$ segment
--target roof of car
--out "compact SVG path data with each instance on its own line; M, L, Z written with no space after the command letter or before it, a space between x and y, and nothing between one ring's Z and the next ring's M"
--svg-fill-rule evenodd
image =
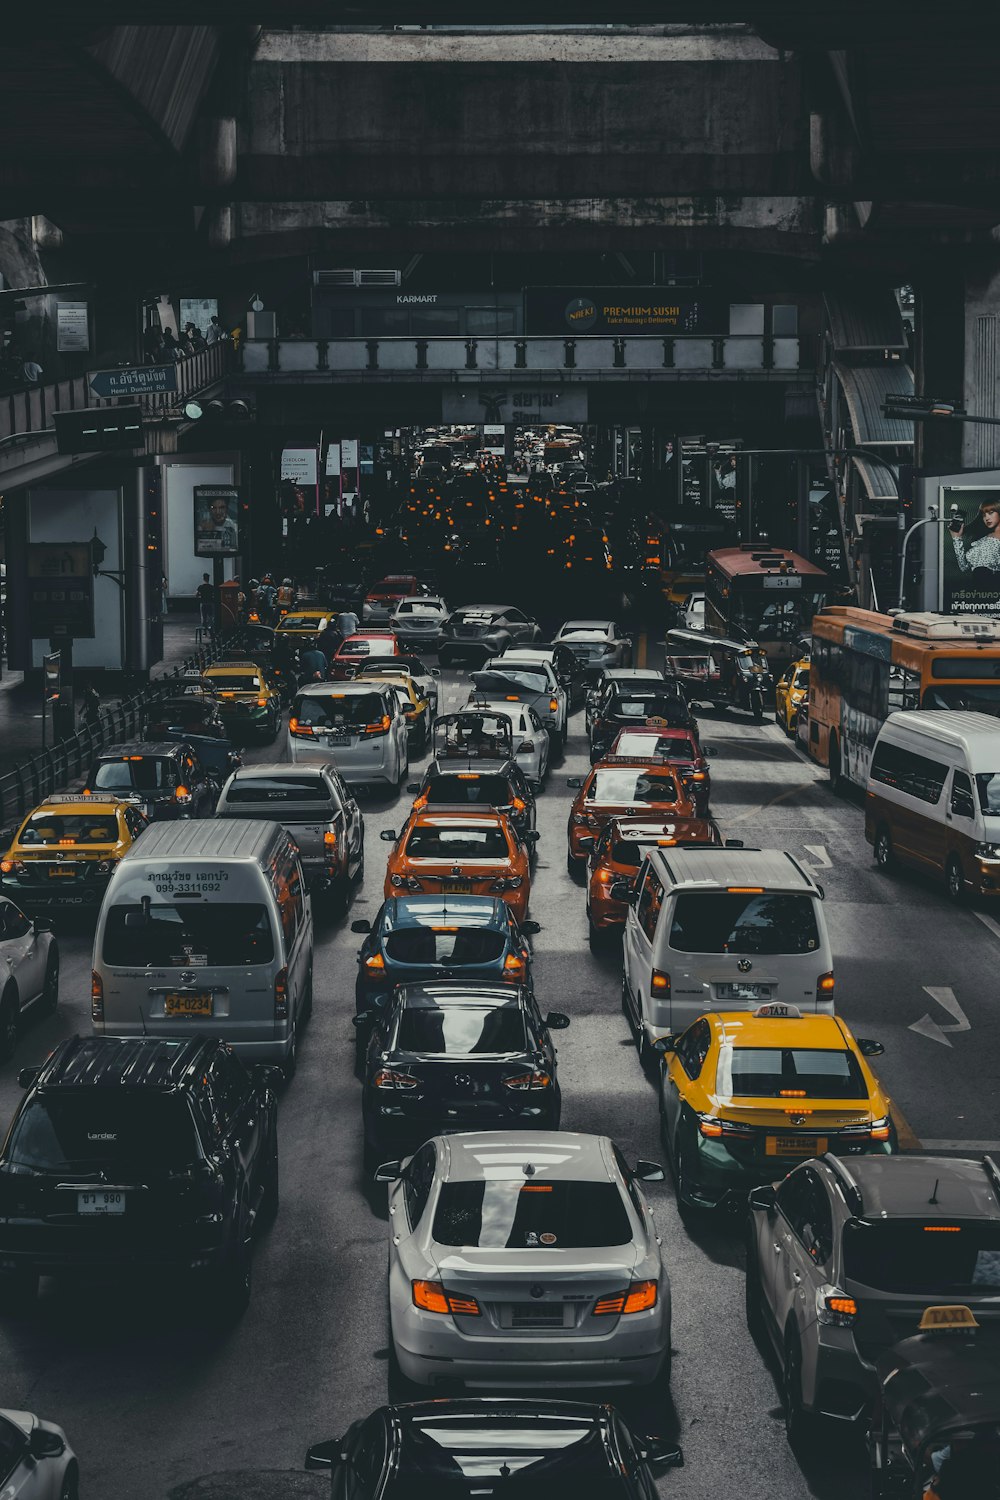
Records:
M516 607L510 604L498 603L470 604L467 603L458 607L455 613L462 614L469 612L473 613L492 614L505 612Z
M220 674L252 671L262 676L260 667L255 662L247 660L228 660L221 662L217 662L206 669L205 675L209 677Z
M530 706L519 699L511 700L488 699L477 695L465 704L462 711L488 713L507 716L512 722L520 716L523 717Z
M282 832L279 822L263 819L220 818L154 822L144 833L141 841L133 845L123 862L141 859L216 859L225 858L255 861L265 854L274 836Z
M649 681L666 681L661 670L649 667L636 667L609 667L603 669L603 682Z
M129 742L105 747L95 754L95 762L125 759L135 759L156 756L176 756L182 752L184 744L180 741L143 741L139 742Z
M232 781L252 781L273 776L279 776L283 779L297 779L310 780L327 772L336 772L336 766L319 763L256 762L239 767L233 772Z
M775 1048L804 1047L815 1050L834 1050L842 1052L848 1047L847 1038L836 1016L808 1012L780 1017L756 1015L751 1011L709 1013L706 1018L719 1039L736 1047Z
M509 1132L499 1129L495 1131L458 1133L445 1138L448 1181L511 1180L541 1178L582 1181L609 1180L613 1175L609 1169L610 1143L605 1136L559 1131L523 1131Z
M984 765L990 765L988 757L995 753L997 729L997 719L991 714L953 710L922 710L918 711L897 711L891 714L883 725L880 738L890 740L901 730L906 731L914 737L914 742L932 740L948 746L962 748L971 756L985 756Z
M308 683L297 689L297 696L339 697L362 693L368 694L378 691L383 679L377 678L366 678L362 680L350 679L339 681ZM384 684L383 690L387 690L388 684Z
M75 810L90 813L100 810L114 812L121 808L136 805L133 797L121 797L112 793L107 794L83 796L82 792L54 794L43 799L35 808L30 810L26 816L28 818L41 811L54 812Z
M930 1218L977 1218L1000 1219L1000 1177L994 1176L982 1159L946 1157L908 1152L890 1157L874 1156L852 1157L846 1165L861 1195L861 1212L865 1218L878 1219L887 1216Z
M523 1008L526 1002L526 992L519 986L514 986L499 981L492 984L465 982L456 980L437 984L409 984L397 986L395 996L411 1009L424 1009L439 1008L446 1005L492 1008L513 1003Z
M791 854L780 850L720 849L707 846L703 849L687 851L676 849L651 851L651 859L659 864L668 884L672 886L724 891L734 887L751 891L759 889L816 893L816 885L813 879Z
M605 633L611 629L614 622L609 619L587 619L583 620L572 620L564 622L560 628L559 635L561 637L568 633L581 631Z
M57 1045L40 1070L38 1082L41 1087L143 1087L172 1088L185 1081L208 1051L213 1053L219 1044L214 1040L197 1039L85 1037L74 1036Z
M456 894L446 898L433 894L424 896L392 897L386 899L382 921L385 931L427 926L446 925L507 929L508 917L507 904L500 898Z

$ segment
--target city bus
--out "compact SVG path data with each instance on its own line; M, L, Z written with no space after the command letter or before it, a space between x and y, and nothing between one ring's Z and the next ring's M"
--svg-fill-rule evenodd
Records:
M832 583L824 571L796 553L760 541L711 551L707 557L705 629L710 633L731 638L753 640L766 651L770 664L785 664L797 658L799 643L809 635L813 617L826 601Z
M846 781L860 788L866 787L872 749L882 723L893 710L946 709L986 712L1000 718L1000 621L982 617L905 613L889 616L852 607L830 606L813 619L807 727L807 751L813 760L828 767L832 787L838 791Z

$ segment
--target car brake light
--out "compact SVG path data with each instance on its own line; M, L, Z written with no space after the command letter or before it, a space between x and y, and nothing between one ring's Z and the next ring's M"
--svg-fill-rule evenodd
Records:
M104 992L103 981L98 971L92 970L91 990L92 1012L92 1021L97 1022L102 1022L104 1018Z
M557 712L559 707L558 702L555 698L550 698L549 706L550 712Z
M422 809L428 805L428 796L425 794L415 798L413 805L413 810L418 810Z
M656 1280L645 1280L633 1284L630 1288L610 1294L597 1300L592 1311L592 1316L629 1314L651 1309L657 1304L658 1286Z
M934 1224L923 1226L923 1232L940 1233L938 1232L949 1233L961 1233L961 1226L955 1225L942 1225Z
M371 736L388 733L391 723L390 715L386 714L379 720L364 726L364 733Z
M818 991L825 994L833 992L835 985L835 980L833 972L828 972L819 977L817 987Z
M406 1090L416 1088L419 1082L417 1078L396 1068L388 1067L379 1070L374 1076L373 1084L376 1088L385 1089L397 1089Z
M717 1138L722 1136L723 1132L721 1122L710 1118L701 1118L699 1122L699 1128L701 1135L707 1138Z
M0 862L0 872L5 873L10 873L13 869L13 861L6 859Z
M328 848L335 848L338 842L338 837L336 831L328 829L324 831L324 845Z
M824 1284L817 1289L815 1298L816 1316L820 1324L845 1327L850 1326L859 1311L855 1299L846 1295L842 1290L830 1284Z
M448 1290L439 1281L413 1280L412 1285L412 1298L415 1306L428 1312L445 1315L480 1316L480 1308L476 1298Z
M283 967L276 974L274 982L274 1020L279 1021L287 1020L288 1014L287 968Z
M872 1140L887 1141L891 1138L891 1128L890 1123L887 1117L883 1117L882 1119L874 1120L871 1126L870 1133Z
M380 971L385 969L385 962L383 956L379 953L375 953L365 959L364 964L367 969Z
M551 1087L551 1079L547 1072L540 1070L533 1070L509 1077L504 1079L504 1083L507 1088L517 1091L525 1091L542 1090Z
M669 995L671 992L671 976L667 972L654 969L651 976L651 990L659 996Z
M524 961L518 954L508 954L505 959L504 966L505 973L510 974L523 974L525 967Z
M515 796L512 801L511 805L513 810L516 812L522 812L526 810L526 803L520 798Z
M191 792L186 786L180 785L176 788L175 795L175 800L182 805L191 801Z
M296 737L312 737L314 733L312 726L301 724L297 717L291 717L288 724L289 732Z

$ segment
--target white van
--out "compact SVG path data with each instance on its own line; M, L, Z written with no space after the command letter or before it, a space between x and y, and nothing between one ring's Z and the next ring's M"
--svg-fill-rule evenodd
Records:
M1000 725L994 716L975 712L922 710L894 712L884 723L872 752L866 793L865 834L882 871L901 863L941 878L951 899L959 901L967 894L1000 896Z
M266 820L221 819L155 823L120 862L105 892L95 935L92 983L92 1017L95 1034L123 1036L220 1037L248 1062L280 1064L289 1079L295 1071L298 1038L312 1003L313 920L296 846L284 828Z
M621 881L630 904L623 937L623 1006L643 1057L658 1036L678 1033L705 1011L754 1010L765 1002L793 1004L802 1012L833 1013L834 976L830 942L822 908L823 890L789 853L772 850L706 848L702 849L650 849L634 888Z

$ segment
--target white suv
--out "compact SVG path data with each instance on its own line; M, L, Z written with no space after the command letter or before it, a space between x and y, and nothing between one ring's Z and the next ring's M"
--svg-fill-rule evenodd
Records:
M292 764L333 762L346 784L380 784L399 789L409 769L406 721L398 696L389 682L374 680L310 685L298 690L291 708L288 723L288 752Z

